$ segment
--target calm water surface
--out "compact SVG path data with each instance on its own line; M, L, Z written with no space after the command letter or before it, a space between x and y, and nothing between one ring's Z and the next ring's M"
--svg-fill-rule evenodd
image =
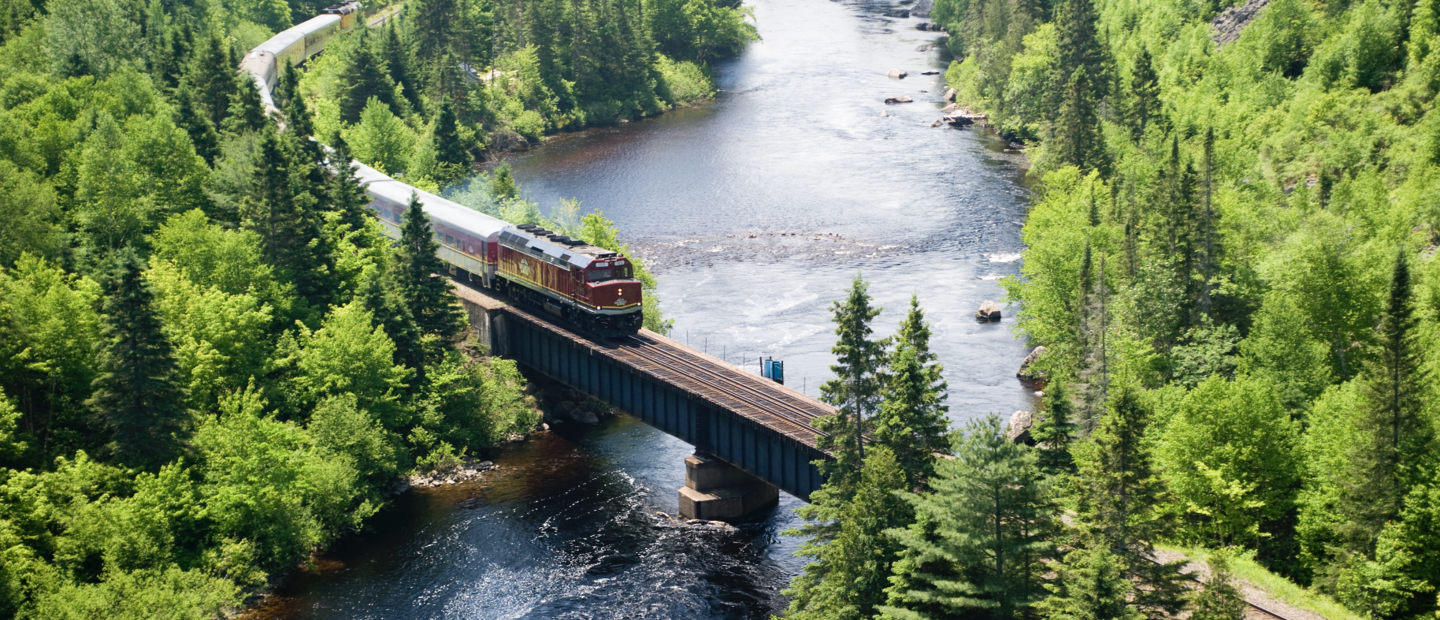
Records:
M937 52L916 50L937 37L912 28L918 20L882 18L891 5L804 0L752 0L763 41L718 69L721 92L714 103L649 120L560 137L512 160L516 177L543 209L569 197L612 218L658 274L663 308L676 321L672 337L752 369L761 354L785 361L789 384L815 395L832 359L829 305L861 273L883 311L875 324L880 335L893 332L911 295L918 295L934 331L934 347L945 365L953 420L1034 406L1012 375L1026 351L1010 332L1012 321L982 326L970 318L981 301L1003 296L996 279L1016 272L1026 200L1017 159L984 133L929 126L939 117L941 78L919 73L945 67ZM690 446L623 415L589 428L573 424L497 453L499 468L477 483L405 494L364 533L342 540L310 570L290 577L259 615L268 618L767 618L783 609L781 590L802 564L792 555L798 543L778 533L797 524L794 499L784 495L777 510L730 531L676 526L660 512L674 514ZM885 96L909 95L916 103L885 106ZM907 80L886 78L891 68L909 70Z

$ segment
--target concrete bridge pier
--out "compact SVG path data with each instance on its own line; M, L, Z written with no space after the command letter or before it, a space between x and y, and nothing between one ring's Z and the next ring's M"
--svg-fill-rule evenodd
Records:
M772 508L778 501L778 488L708 454L698 452L685 458L686 476L686 485L679 490L679 515L688 519L730 521Z

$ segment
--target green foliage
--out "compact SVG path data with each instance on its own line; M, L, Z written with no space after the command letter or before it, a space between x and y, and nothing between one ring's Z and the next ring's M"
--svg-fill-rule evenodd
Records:
M1155 455L1171 493L1175 513L1184 515L1177 537L1215 547L1257 547L1294 508L1302 464L1299 457L1299 426L1292 421L1269 383L1244 376L1232 381L1213 376L1186 394L1176 405Z
M140 26L127 11L127 7L116 0L55 0L44 4L47 15L45 22L45 52L49 59L51 71L60 76L94 75L102 78L140 59L143 39Z
M416 142L416 136L400 119L393 115L388 107L377 98L371 97L363 112L359 114L360 122L344 133L346 141L350 144L355 158L388 173L399 175L405 173L412 149Z
M907 529L893 529L887 532L905 547L895 569L883 618L916 620L968 616L1005 619L1026 617L1040 600L1047 570L1044 562L1054 556L1053 537L1058 530L1057 510L1031 449L1009 441L999 417L993 414L969 423L954 445L954 460L939 460L929 493L907 496L917 512L916 522Z
M946 417L946 384L941 375L943 368L929 348L930 329L918 304L918 297L912 295L909 311L894 339L896 345L889 354L888 367L884 377L883 396L873 424L873 443L890 449L906 479L903 488L913 491L923 488L933 473L934 455L944 453L948 447L946 439L949 423Z
M572 236L583 240L589 244L623 254L631 264L633 277L641 282L645 304L643 310L645 328L660 334L669 334L673 326L673 320L664 319L660 306L656 280L641 260L634 256L628 244L623 244L618 240L619 229L599 211L594 211L581 217L578 229L571 232ZM576 213L579 209L579 201L574 201L571 206Z
M872 307L867 284L857 273L844 301L832 302L831 309L838 339L831 350L837 361L829 368L836 377L821 385L822 400L837 408L834 415L817 420L817 429L826 434L817 438L817 447L831 453L836 460L820 463L821 473L827 477L827 486L832 486L842 495L853 493L854 485L858 483L864 455L864 435L868 434L882 398L882 373L885 361L885 344L872 338L871 321L881 312L881 308Z
M386 336L382 327L372 327L374 317L357 301L336 308L327 316L321 329L311 332L301 327L296 365L299 374L294 379L294 389L305 403L316 404L326 398L349 394L356 399L356 406L373 416L387 429L399 428L409 421L409 413L400 401L409 370L394 363L394 343Z
M895 490L907 485L907 476L888 447L875 446L866 457L864 469L853 498L838 510L837 519L839 527L834 540L822 545L807 542L797 554L815 558L795 580L786 594L792 598L785 617L817 620L850 619L857 620L874 617L878 605L885 601L885 589L892 564L899 555L900 544L886 534L886 530L911 520L912 509Z
M8 161L0 161L0 211L7 214L7 224L0 232L0 267L12 267L22 254L28 253L54 260L59 259L67 244L67 235L63 227L53 188L32 171L21 168Z
M1056 578L1045 587L1052 593L1037 607L1045 617L1060 620L1139 620L1145 617L1130 603L1136 588L1125 572L1125 563L1108 549L1102 546L1090 548L1079 548L1068 553L1056 569Z
M444 345L457 339L467 326L467 319L456 298L450 292L451 284L445 275L449 270L437 255L439 244L417 195L413 194L404 216L399 249L400 255L400 291L420 333L434 338Z
M93 407L111 433L110 448L121 461L134 465L157 465L171 459L185 442L191 417L184 406L184 390L177 380L173 346L163 330L150 287L142 277L140 260L131 249L116 252L111 274L107 277L102 308L102 346L99 358L99 373L94 382L94 391L87 403Z

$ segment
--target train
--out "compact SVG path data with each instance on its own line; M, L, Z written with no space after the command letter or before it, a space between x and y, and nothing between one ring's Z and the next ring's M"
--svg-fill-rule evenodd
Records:
M626 256L532 224L514 225L426 191L408 185L356 160L350 164L370 201L368 205L389 238L399 240L408 203L413 196L421 203L439 248L436 255L449 266L450 275L469 284L508 294L511 298L579 328L610 338L637 333L643 324L643 297L641 284L634 276L634 265ZM361 17L361 3L352 1L328 7L321 15L273 36L246 55L239 70L250 74L268 110L274 109L272 92L284 60L297 65L322 52L329 39L353 28Z

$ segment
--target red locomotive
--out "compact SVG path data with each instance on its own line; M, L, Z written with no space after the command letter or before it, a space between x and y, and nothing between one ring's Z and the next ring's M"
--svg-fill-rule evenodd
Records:
M640 282L633 278L633 266L625 256L545 229L533 223L506 229L500 233L497 274L512 297L524 300L570 322L605 335L632 334L638 331L643 323Z

